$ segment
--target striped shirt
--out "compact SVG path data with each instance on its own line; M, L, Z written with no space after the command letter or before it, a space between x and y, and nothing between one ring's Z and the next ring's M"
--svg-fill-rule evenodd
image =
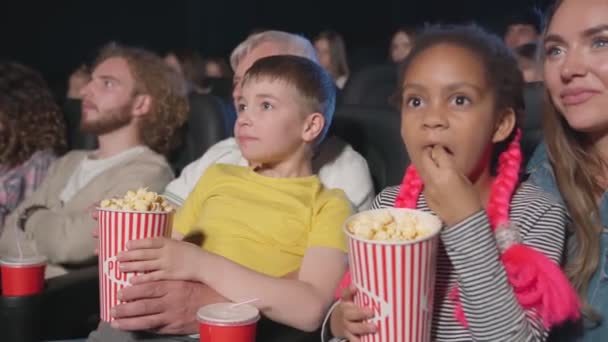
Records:
M499 252L485 211L480 211L458 224L441 231L437 263L434 316L432 330L432 341L545 341L549 333L544 328L541 320L520 306L508 281L505 270L499 259ZM523 183L511 200L510 219L519 229L523 243L540 251L557 263L561 262L567 222L567 214L564 207L538 187L529 183ZM465 328L454 318L455 304L448 296L452 288L458 285L460 289L460 298L469 327ZM400 187L390 187L381 192L375 199L372 208L393 207ZM416 203L419 210L430 211L422 194ZM329 332L328 326L323 330ZM324 342L327 336L323 336Z

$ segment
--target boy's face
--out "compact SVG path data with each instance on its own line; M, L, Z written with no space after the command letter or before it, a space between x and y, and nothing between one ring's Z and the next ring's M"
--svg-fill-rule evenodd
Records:
M479 57L467 50L456 46L442 44L429 48L418 55L409 67L404 78L401 115L402 119L401 133L408 152L414 165L421 165L421 160L430 154L433 147L437 145L445 149L453 160L459 172L475 180L490 162L492 142L503 140L505 136L499 136L496 129L498 119L494 109L496 100L494 94L487 81L483 64L479 62ZM513 130L507 129L507 135Z
M311 130L311 124L319 119L320 113L306 113L303 105L304 101L293 86L281 80L273 80L263 77L248 80L243 84L241 94L237 100L237 109L238 115L235 127L235 137L243 155L251 164L270 164L282 162L314 142L320 131L315 133L316 126Z

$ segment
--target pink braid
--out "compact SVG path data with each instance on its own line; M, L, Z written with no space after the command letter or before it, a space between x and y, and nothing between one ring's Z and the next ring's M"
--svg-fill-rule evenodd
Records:
M501 258L507 274L508 279L520 304L526 309L532 309L534 313L542 318L544 327L548 330L552 327L568 320L577 320L580 316L580 303L576 293L558 265L540 252L519 242L515 242L502 251ZM506 151L500 155L497 176L492 185L490 197L486 210L492 229L509 229L509 215L511 198L519 182L519 172L522 160L520 145L521 132L518 128L516 135ZM463 308L459 298L457 286L450 294L450 298L456 301L456 317L463 325L467 326Z
M520 147L521 131L518 129L515 136L509 146L507 150L500 155L499 160L497 174L492 186L490 196L486 210L491 226L494 230L501 225L507 223L509 220L510 204L511 198L519 182L519 173L522 161L522 155Z
M414 166L410 165L407 169L401 185L399 194L396 198L394 206L398 208L406 208L415 209L417 206L417 201L423 189L423 182Z

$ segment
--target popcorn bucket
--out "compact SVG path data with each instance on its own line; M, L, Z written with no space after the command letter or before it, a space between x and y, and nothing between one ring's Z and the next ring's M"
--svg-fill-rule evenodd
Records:
M116 257L119 252L126 250L126 243L131 240L158 237L170 237L173 212L156 212L124 211L98 208L99 244L99 269L100 291L100 303L101 319L106 322L113 320L109 311L120 302L117 297L118 292L123 288L130 285L129 279L138 273L124 273L120 271Z
M438 238L442 225L439 219L434 215L413 209L389 208L362 212L351 217L343 226L348 239L349 251L349 266L353 284L357 289L355 304L372 309L375 315L371 322L377 325L377 333L361 336L361 342L420 342L431 341L431 327L432 323L436 257ZM413 240L399 241L387 241L369 240L355 235L346 228L348 224L362 215L377 215L387 210L398 221L400 217L408 216L416 220L419 227L424 227L425 237Z

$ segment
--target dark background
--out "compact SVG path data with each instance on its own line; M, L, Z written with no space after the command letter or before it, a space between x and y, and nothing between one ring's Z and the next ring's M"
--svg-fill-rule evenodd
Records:
M504 18L515 9L526 7L545 8L552 0L378 0L354 1L308 0L304 1L274 0L179 0L169 1L117 0L93 1L83 0L11 1L0 1L0 57L13 59L39 69L52 84L64 82L69 72L83 62L89 61L100 46L112 40L148 48L162 54L171 49L192 48L207 56L227 57L231 50L254 29L279 29L300 33L312 39L322 29L333 28L344 35L352 64L355 69L364 61L383 61L386 57L390 35L395 28L405 25L421 26L428 22L458 23L475 21L501 35Z

